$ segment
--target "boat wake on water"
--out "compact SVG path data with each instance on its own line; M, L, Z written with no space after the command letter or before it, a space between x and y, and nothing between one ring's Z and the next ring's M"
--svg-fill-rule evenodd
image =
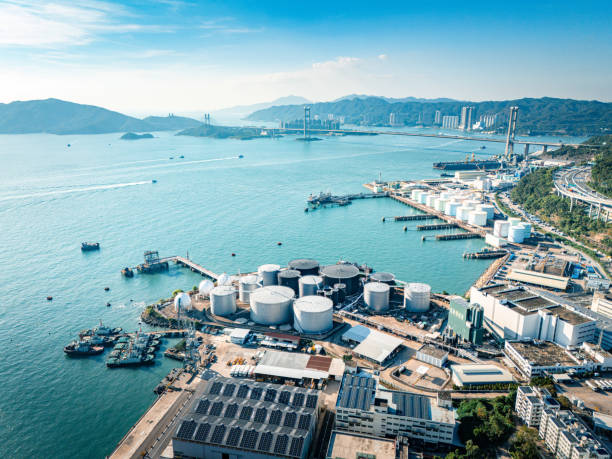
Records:
M145 181L131 182L115 184L101 185L81 187L76 187L68 189L58 190L36 193L0 197L0 201L14 200L49 196L56 195L76 193L120 188L142 185L151 184L150 179Z

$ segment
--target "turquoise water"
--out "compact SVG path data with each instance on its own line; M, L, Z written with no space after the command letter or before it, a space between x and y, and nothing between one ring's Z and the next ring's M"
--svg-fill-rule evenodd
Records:
M410 209L389 199L357 201L350 206L304 213L305 199L311 192L328 191L339 193L364 191L362 185L382 174L383 179L437 177L430 164L438 160L457 160L480 147L479 143L420 138L376 137L345 137L304 144L291 139L241 141L192 138L159 133L157 139L128 142L118 140L119 135L71 136L34 135L0 136L0 287L0 373L3 391L0 401L0 457L104 457L155 399L152 390L175 363L158 357L155 366L136 369L106 369L103 356L86 359L67 359L61 349L80 329L93 327L100 318L108 325L135 331L143 302L153 302L177 288L190 288L202 279L190 272L173 266L169 273L123 279L119 269L141 263L143 250L156 249L163 256L186 254L216 272L249 271L264 263L284 264L294 257L314 257L322 263L335 263L339 258L366 263L378 270L392 271L401 280L428 282L437 291L464 293L489 262L463 259L461 253L482 248L482 240L421 242L422 233L401 231L404 223L381 222L382 217L409 213ZM84 254L79 249L80 241L100 241L102 250ZM487 146L487 154L502 152L503 144Z

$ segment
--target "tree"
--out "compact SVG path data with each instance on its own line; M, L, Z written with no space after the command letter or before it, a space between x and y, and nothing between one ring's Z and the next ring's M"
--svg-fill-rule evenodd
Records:
M510 453L513 459L536 459L539 457L537 445L537 430L526 426L520 426L514 439L511 446Z

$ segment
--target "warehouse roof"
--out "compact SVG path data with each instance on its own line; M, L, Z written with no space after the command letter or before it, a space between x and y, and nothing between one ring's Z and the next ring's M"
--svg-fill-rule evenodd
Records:
M462 385L494 384L495 383L510 383L514 381L512 375L506 370L494 365L484 364L467 364L463 365L451 365L451 370L453 374L453 378Z
M375 330L372 330L365 340L364 340L353 349L355 353L361 356L375 361L379 363L383 363L397 348L403 344L403 340L399 338L379 332Z
M376 392L377 382L372 376L366 373L357 375L345 374L343 378L337 400L337 407L363 410L368 411L373 401Z
M438 348L432 344L425 344L420 348L417 351L433 357L436 358L441 359L445 357L446 356L448 356L449 352L443 349Z
M189 411L182 420L173 437L174 443L182 441L226 446L254 452L299 458L305 454L304 449L308 446L304 440L316 419L319 392L315 390L257 382L239 383L230 378L216 377L205 382L204 392L201 397L195 397Z
M546 310L549 311L553 314L557 315L563 320L573 325L578 325L590 322L595 322L594 319L584 316L562 306L555 306Z
M254 373L259 375L276 376L280 378L299 379L325 379L329 378L333 361L339 359L333 359L329 357L305 354L300 354L267 350L259 361ZM338 376L338 364L334 368L334 376ZM343 365L341 371L345 371Z
M334 431L332 433L328 448L327 457L336 458L343 458L356 457L356 450L365 457L386 458L394 458L396 448L394 439L379 438L350 432Z
M507 277L508 280L512 280L562 290L566 289L569 281L569 277L563 277L522 269L515 269L517 268L511 270Z
M361 343L373 330L365 326L361 325L355 325L342 335L342 339L345 340L355 341Z

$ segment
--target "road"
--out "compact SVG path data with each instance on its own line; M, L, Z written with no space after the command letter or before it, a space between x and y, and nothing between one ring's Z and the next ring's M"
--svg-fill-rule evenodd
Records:
M555 173L554 182L557 192L571 199L578 200L601 209L604 212L605 218L609 218L612 213L612 199L609 198L594 190L587 185L590 177L591 170L590 166L583 166L579 167L574 167L560 170ZM600 216L598 209L593 209L596 213L595 215Z

